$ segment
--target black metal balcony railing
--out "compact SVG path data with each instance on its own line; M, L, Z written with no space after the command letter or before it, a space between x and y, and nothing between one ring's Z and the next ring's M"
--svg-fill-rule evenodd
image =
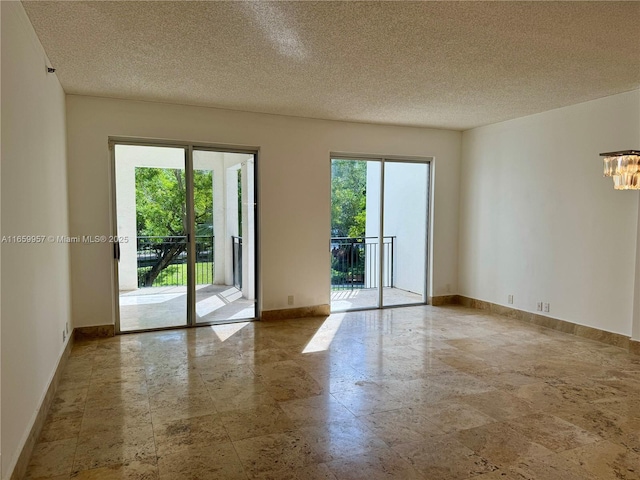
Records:
M242 289L242 268L243 270L242 261L242 237L232 236L232 249L233 283L236 288Z
M151 286L187 286L187 267L186 236L139 236L137 240L137 261L138 287ZM195 248L196 252L196 284L212 284L214 277L214 236L196 236ZM149 276L152 271L155 275L151 284L148 284Z
M377 288L380 280L380 263L379 256L380 246L379 237L333 237L331 241L331 279L332 289ZM383 287L394 287L393 267L396 236L383 237L382 251L383 259L383 274L382 279Z
M380 264L379 257L380 245L378 237L333 237L331 241L331 284L333 289L378 288L380 276L379 270ZM137 242L138 286L187 286L187 269L186 236L139 236ZM212 284L214 279L214 236L196 236L196 284ZM383 273L382 277L383 287L394 287L394 257L396 236L383 237L382 251L383 261ZM233 283L238 288L242 289L242 237L232 236L232 253ZM150 272L155 274L150 279Z

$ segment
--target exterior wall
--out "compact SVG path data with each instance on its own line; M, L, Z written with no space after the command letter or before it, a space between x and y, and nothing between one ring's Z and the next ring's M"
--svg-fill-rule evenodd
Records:
M109 135L169 139L260 148L257 162L260 223L259 240L260 306L263 311L328 304L330 296L330 152L434 157L437 167L434 195L431 295L444 293L449 283L455 292L457 271L458 183L461 133L445 130L346 123L184 106L78 96L67 96L69 168L70 227L73 234L108 235L110 230L109 154L106 141ZM113 323L113 303L112 257L109 245L94 244L72 251L72 312L79 326ZM294 305L288 306L288 295L294 295Z
M20 235L68 236L65 112L65 96L56 76L46 72L47 59L20 2L1 2L2 139L1 149L2 167L1 200L2 236ZM70 330L69 243L47 240L39 244L3 243L1 271L2 283L1 324L1 479L9 478L30 432L68 340L61 337L68 321Z
M463 132L459 250L460 262L460 295L505 306L509 295L514 295L513 308L535 313L537 302L550 303L549 315L555 318L624 335L631 335L634 300L635 258L637 245L638 193L614 191L611 178L603 178L600 152L637 148L640 144L640 91L630 92Z
M394 236L393 270L394 287L412 292L427 295L424 290L426 271L424 267L427 253L427 221L430 190L428 180L428 165L422 164L387 162L385 166L384 219L384 236ZM367 207L366 236L378 236L380 223L380 164L369 162L367 172Z

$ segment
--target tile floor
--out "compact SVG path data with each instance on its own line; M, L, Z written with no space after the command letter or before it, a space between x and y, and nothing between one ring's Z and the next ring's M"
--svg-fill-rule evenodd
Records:
M122 332L155 328L186 326L187 288L183 286L173 286L169 287L147 287L129 291L122 291L119 296L120 306L120 324ZM217 285L196 285L196 323L231 321L243 319L251 319L255 317L255 300L249 300L242 296L242 292L233 286Z
M462 307L420 307L332 315L327 319L311 319L264 323L243 323L193 329L128 335L75 345L56 398L29 467L28 478L81 479L368 479L588 480L599 479L640 479L640 358L617 348Z
M377 308L379 300L379 290L376 288L364 288L362 289L340 289L332 290L331 295L331 311L336 312L362 308ZM384 287L383 290L383 301L385 306L416 304L423 304L424 302L422 295L397 288Z

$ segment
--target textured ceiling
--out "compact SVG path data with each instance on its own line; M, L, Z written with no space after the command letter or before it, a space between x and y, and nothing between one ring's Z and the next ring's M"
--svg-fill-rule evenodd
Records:
M230 109L352 121L466 129L635 89L640 86L640 2L248 2L22 1L66 92L70 93L218 107Z

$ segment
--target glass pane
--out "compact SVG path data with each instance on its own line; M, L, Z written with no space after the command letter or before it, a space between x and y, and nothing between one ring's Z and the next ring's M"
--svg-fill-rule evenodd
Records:
M223 322L255 318L255 267L254 256L255 228L254 215L254 156L247 154L195 150L193 154L194 168L194 202L196 238L196 323Z
M383 277L383 305L419 304L426 302L426 281L427 223L429 190L429 163L385 162L384 179L384 200Z
M379 304L379 245L380 177L381 163L376 161L332 159L331 164L331 282L331 310L336 311L364 308L376 308Z
M121 145L116 145L116 193L118 236L128 238L128 242L120 243L120 259L118 263L120 321L120 331L125 331L187 325L187 258L185 150L181 148Z

